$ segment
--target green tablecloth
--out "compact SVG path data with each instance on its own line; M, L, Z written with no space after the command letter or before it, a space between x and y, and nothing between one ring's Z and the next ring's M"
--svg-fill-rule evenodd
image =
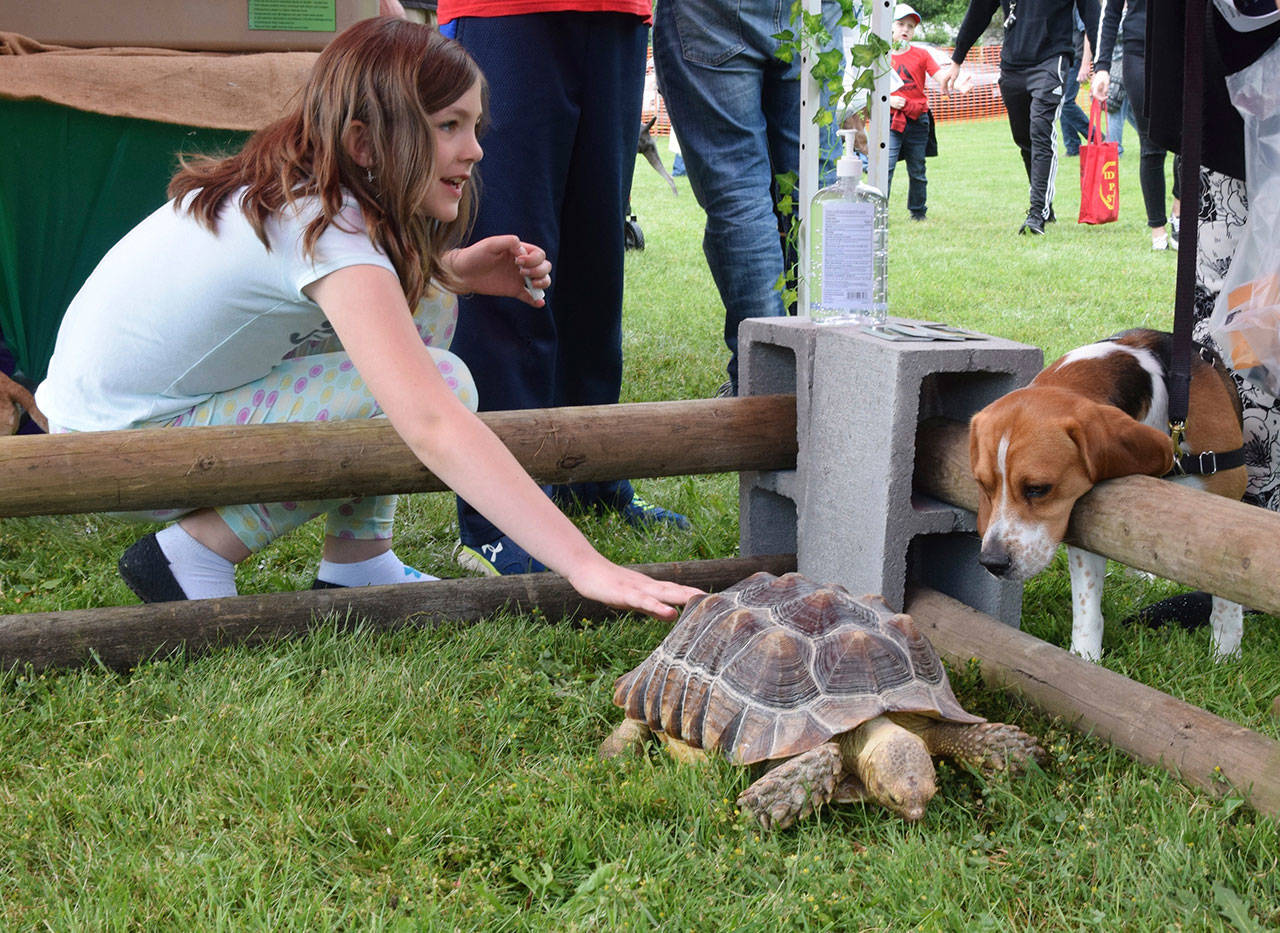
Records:
M178 154L234 150L248 137L246 132L199 128L93 113L37 100L0 100L0 224L0 327L26 377L39 381L45 374L61 318L72 297L108 249L136 223L165 202L167 183L177 165Z

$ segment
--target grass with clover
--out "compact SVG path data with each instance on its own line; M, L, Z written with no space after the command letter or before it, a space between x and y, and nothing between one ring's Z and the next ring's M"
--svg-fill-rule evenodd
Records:
M1254 813L1231 792L1214 799L1037 714L1013 696L986 688L974 669L951 672L962 703L987 717L1013 720L1040 736L1050 755L1044 770L1019 780L985 779L943 765L939 794L918 827L857 804L828 810L787 832L763 836L734 810L748 774L716 761L704 770L678 767L659 753L623 764L598 762L594 749L619 717L610 702L612 681L655 646L666 626L632 617L601 623L501 614L480 624L384 634L324 627L302 640L148 661L126 676L99 669L0 673L0 929L613 930L1260 930L1280 927L1280 823ZM1151 254L1137 192L1136 136L1121 161L1122 221L1099 229L1075 225L1074 161L1062 159L1056 223L1044 239L1018 237L1026 179L1003 122L941 125L941 157L929 161L930 213L926 224L906 224L904 173L891 199L891 302L893 313L960 324L1041 346L1049 356L1129 325L1169 326L1175 254ZM641 162L632 200L648 246L629 256L624 401L708 397L723 379L722 312L700 251L701 216L684 179L677 197ZM1280 690L1280 628L1271 618L1248 621L1241 661L1212 665L1207 635L1107 628L1105 665L1274 738L1280 730L1269 709ZM140 529L99 515L4 520L0 525L0 611L10 613L131 603L114 561ZM737 547L736 476L641 481L644 496L692 516L695 532L637 533L613 520L583 520L590 537L615 560L641 561L731 556ZM396 552L422 569L452 576L453 504L447 495L404 498ZM248 562L239 575L243 593L304 588L313 576L319 530L306 528ZM1026 587L1024 628L1065 645L1070 616L1067 572L1061 560ZM1105 610L1113 619L1176 588L1112 569Z

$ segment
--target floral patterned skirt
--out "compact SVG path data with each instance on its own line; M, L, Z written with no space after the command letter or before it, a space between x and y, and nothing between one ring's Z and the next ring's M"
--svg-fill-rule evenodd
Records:
M1207 324L1225 279L1248 216L1248 201L1244 182L1202 167L1200 173L1201 194L1198 216L1194 340L1214 347ZM1233 372L1243 407L1245 452L1249 481L1244 501L1280 512L1280 401L1263 389Z

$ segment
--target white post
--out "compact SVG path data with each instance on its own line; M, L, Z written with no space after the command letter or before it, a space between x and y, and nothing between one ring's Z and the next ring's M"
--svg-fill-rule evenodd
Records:
M890 109L888 104L891 64L888 55L876 60L874 67L875 79L870 118L867 126L869 167L868 182L882 192L886 192L888 185L888 150L890 130ZM893 0L873 0L870 26L873 34L891 42Z
M797 243L797 314L808 316L809 312L808 274L809 250L809 219L812 200L818 189L820 151L820 133L813 119L821 98L818 83L811 74L812 58L808 44L801 39L801 91L799 136L800 144L799 169L797 187L799 225ZM803 11L808 14L821 14L822 0L803 0ZM801 34L802 23L796 23L797 35Z
M811 75L812 56L807 45L802 42L801 62L800 153L797 189L799 225L797 244L798 282L797 310L800 315L809 314L809 297L807 285L809 253L809 221L811 202L819 186L820 134L812 119L821 99L818 83ZM890 118L888 102L890 61L887 55L874 63L875 83L871 98L870 118L866 127L868 139L869 183L884 192L888 183L888 149ZM891 38L893 0L873 0L870 31L890 42ZM821 14L822 0L803 0L804 13ZM797 23L798 34L803 24Z

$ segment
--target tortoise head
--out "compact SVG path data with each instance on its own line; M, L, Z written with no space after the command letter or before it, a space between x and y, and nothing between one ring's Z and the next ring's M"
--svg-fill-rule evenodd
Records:
M878 717L854 731L863 733L855 747L855 768L865 787L869 798L893 811L910 823L922 819L927 805L936 792L935 770L928 748L920 736L895 724L886 717Z

